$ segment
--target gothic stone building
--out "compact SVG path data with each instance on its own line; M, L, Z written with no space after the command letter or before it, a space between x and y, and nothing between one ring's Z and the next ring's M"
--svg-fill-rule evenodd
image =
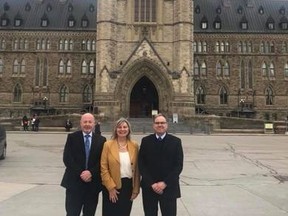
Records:
M288 2L278 0L138 0L0 0L0 113L2 117L19 116L29 113L49 114L78 113L85 110L114 119L120 116L131 117L150 117L153 112L162 112L170 116L176 112L180 118L190 117L195 114L205 114L272 119L282 119L287 117L288 97Z

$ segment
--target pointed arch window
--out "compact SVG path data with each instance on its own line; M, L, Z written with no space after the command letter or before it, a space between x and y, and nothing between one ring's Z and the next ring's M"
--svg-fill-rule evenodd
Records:
M43 39L41 41L41 49L44 50L46 49L46 41L47 40Z
M253 87L253 69L252 60L250 60L248 64L248 86L251 90Z
M21 62L20 69L20 73L25 73L26 69L26 61L23 59Z
M275 77L275 68L273 63L270 63L269 72L269 77Z
M69 50L73 50L73 40L71 40L73 39L69 40Z
M14 86L13 95L13 102L21 102L22 96L22 90L20 85L18 84L16 84L15 88Z
M66 72L67 74L71 74L72 70L72 65L70 60L68 60L67 63L67 67Z
M284 66L284 74L285 78L288 78L288 61ZM1 66L1 61L0 63L0 68ZM0 70L0 72L1 72L1 71Z
M83 60L82 62L81 73L83 74L87 74L88 70L88 68L86 60Z
M220 62L218 61L216 65L216 76L221 76L222 74L222 66Z
M43 76L43 86L48 86L48 62L46 57L44 60Z
M39 50L41 49L41 40L39 39L37 39L36 44L36 49Z
M222 42L220 42L220 51L223 52L225 51L225 44L222 40Z
M59 72L58 70L59 74L64 74L65 70L65 66L63 60L60 60L59 65Z
M261 53L265 53L265 43L263 42L261 42L260 47L260 51Z
M228 96L227 91L225 87L222 87L220 90L220 96L219 94L220 100L220 104L227 104L228 102Z
M265 91L266 105L273 105L274 103L274 96L273 91L271 87L268 87Z
M60 98L60 102L64 103L67 102L68 102L68 98L69 94L68 88L64 85L60 88L60 96L59 94Z
M202 61L201 68L200 72L201 76L207 76L207 68L205 60L203 63Z
M193 50L194 52L198 52L198 48L197 44L198 44L195 40L193 43Z
M195 61L194 66L194 76L199 76L200 74L200 70L198 61Z
M268 43L268 52L273 53L275 52L275 47L273 42L269 42L271 43Z
M96 41L94 40L92 40L92 51L95 51L96 49Z
M92 89L90 85L86 85L84 88L83 93L83 102L86 103L91 103L92 101Z
M67 38L64 42L64 50L68 50L69 44L68 45L68 41Z
M60 39L59 42L59 50L63 50L64 48L64 43L62 39Z
M220 42L216 41L215 48L216 53L219 53L220 51Z
M51 44L49 39L47 39L46 42L46 49L49 50L50 50L50 48Z
M0 57L0 74L2 74L4 70L4 64L2 59Z
M92 41L88 40L86 46L87 44L86 49L86 50L90 51L91 49L91 42Z
M27 39L24 39L24 49L27 50L29 49L29 43Z
M230 44L227 40L225 43L225 52L230 52Z
M134 0L134 21L137 22L156 22L156 2L158 1L152 0Z
M207 44L205 40L203 43L202 41L202 50L203 52L207 52Z
M86 41L84 39L81 44L81 50L86 50Z
M288 42L284 42L286 41L282 42L282 52L284 53L288 53Z
M35 81L35 86L40 86L40 59L38 58L37 57L36 66Z
M16 44L16 48L14 49L18 49L19 47L19 50L23 50L24 48L24 41L21 37L21 39L19 39L19 43ZM18 43L18 40L17 41Z
M197 105L198 104L205 104L205 101L206 95L202 86L199 86L196 90Z
M266 62L263 62L262 65L262 76L266 76L267 78L268 74L268 68Z
M230 67L228 62L226 61L224 64L223 71L223 75L227 77L228 76L230 75Z
M89 72L90 74L94 74L95 72L95 65L93 60L91 60L89 66Z
M240 72L240 83L241 89L245 89L245 84L246 86L245 79L245 65L243 60L241 61Z
M20 73L20 65L17 59L15 59L13 63L13 73L16 74Z
M246 42L243 42L242 45L243 45L242 48L243 53L246 53L247 51Z
M18 50L19 46L18 39L15 39L13 44L13 48L14 50Z
M5 39L0 39L0 48L1 50L5 50L6 48L6 43Z

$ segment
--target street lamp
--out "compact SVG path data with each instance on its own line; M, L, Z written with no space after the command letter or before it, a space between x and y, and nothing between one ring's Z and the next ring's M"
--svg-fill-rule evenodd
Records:
M245 100L246 99L240 99L239 104L240 102L241 110L242 111L243 111Z
M238 117L242 116L243 112L242 114L244 107L245 99L241 98L239 102L239 105L237 106L241 106L238 108L242 108L240 109L242 110L238 109ZM241 116L240 114L241 112Z
M47 106L48 97L44 96L46 97L43 97L44 108L46 112Z

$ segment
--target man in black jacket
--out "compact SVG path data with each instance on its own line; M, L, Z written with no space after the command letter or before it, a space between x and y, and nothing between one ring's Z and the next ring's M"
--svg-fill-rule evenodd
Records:
M100 173L100 159L104 142L106 141L106 138L98 134L97 136L93 131L95 124L95 119L93 115L89 113L82 115L80 122L81 131L77 131L68 135L63 154L63 161L66 167L66 169L60 186L66 187L66 198L65 205L67 216L79 216L83 210L83 216L94 216L98 202L98 195L102 188Z
M177 212L177 199L181 196L180 192L179 177L183 167L183 152L181 140L174 136L167 133L168 126L167 119L163 114L159 114L154 117L153 127L156 134L154 134L147 136L142 139L139 154L139 170L142 177L141 182L143 205L145 216L157 216L158 212L158 205L159 203L162 216L176 216Z

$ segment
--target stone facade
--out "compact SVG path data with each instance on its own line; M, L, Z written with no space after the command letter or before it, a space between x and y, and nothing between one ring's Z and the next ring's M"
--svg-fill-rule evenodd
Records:
M1 96L0 105L2 117L22 116L23 114L38 113L45 110L32 111L33 107L44 108L44 102L47 109L51 108L55 109L57 113L71 113L75 112L79 113L87 104L83 103L82 96L83 89L85 85L91 85L94 89L94 74L81 74L81 66L82 60L95 60L95 51L81 51L81 42L84 40L95 40L95 32L86 32L81 34L73 32L39 32L23 31L15 33L0 31L0 39L5 38L6 44L6 49L1 51L0 58L4 63L4 68L2 73L0 73L0 88ZM71 74L59 74L59 62L62 58L65 62L69 59L73 64L71 68ZM13 50L13 41L24 37L29 42L27 50ZM13 61L16 59L25 59L25 72L20 73L13 73ZM59 41L67 38L73 41L74 46L72 51L59 50ZM35 42L39 39L50 39L50 48L43 50L37 50ZM69 90L69 96L65 102L59 101L59 91L64 84ZM45 59L47 59L48 67L48 77L47 84L43 85L43 68ZM13 93L16 85L19 85L21 89L21 99L18 101L13 101ZM35 75L37 58L40 63L40 85L36 84ZM44 96L49 100L43 101Z
M0 2L0 113L0 117L20 116L36 112L45 113L49 112L58 114L79 113L85 110L112 119L122 116L127 117L150 117L155 110L170 115L177 113L180 119L188 118L195 114L209 114L277 120L284 120L288 114L288 61L287 20L288 3L283 1L273 1L273 5L269 0L258 1L232 0L160 0L156 1L154 21L135 21L137 4L144 1L131 0L79 1L72 0L60 1L45 0L32 3L28 1L10 0ZM38 25L44 20L50 24L46 27ZM240 28L242 22L250 27L244 30ZM21 40L28 42L17 47ZM15 25L17 20L22 21L20 26ZM9 18L8 26L2 21ZM88 26L82 26L84 20ZM83 72L83 66L89 71ZM24 64L25 71L21 71Z
M193 37L192 1L157 1L157 21L152 23L135 23L132 18L133 16L133 1L125 1L109 0L107 1L98 1L97 32L96 72L97 70L96 79L95 100L94 105L104 115L116 117L121 116L129 116L130 110L130 96L137 81L143 77L147 77L155 85L159 98L159 104L158 111L171 115L176 112L182 117L187 117L194 114L194 105L192 77L193 61L192 43ZM173 14L178 14L174 17L173 18Z

